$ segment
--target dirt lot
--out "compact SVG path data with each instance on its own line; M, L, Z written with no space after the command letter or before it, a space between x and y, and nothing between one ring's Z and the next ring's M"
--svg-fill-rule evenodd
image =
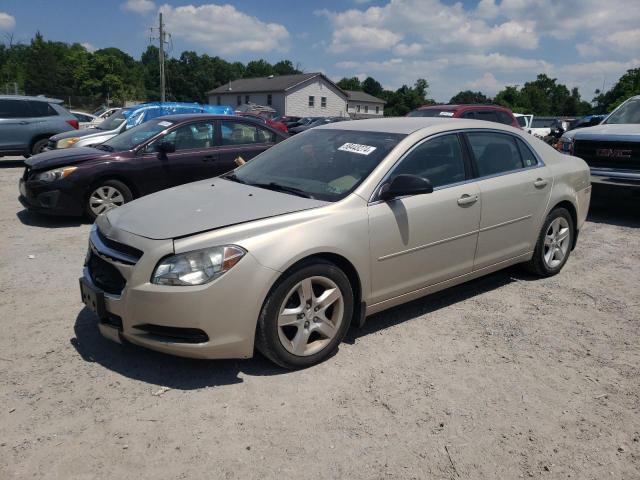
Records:
M291 373L277 369L261 357L245 361L192 361L158 354L131 346L121 346L99 337L93 318L80 304L77 282L86 248L89 225L70 220L49 220L23 211L16 198L20 168L0 168L0 478L154 478L295 479L344 478L387 479L570 478L583 479L640 479L640 249L640 209L622 211L612 204L594 209L568 264L560 275L546 280L535 279L513 268L370 318L362 331L352 331L336 356L318 367Z

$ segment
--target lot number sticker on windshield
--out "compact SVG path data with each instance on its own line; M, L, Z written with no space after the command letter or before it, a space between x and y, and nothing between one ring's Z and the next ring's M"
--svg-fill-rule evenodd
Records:
M368 155L375 151L377 147L359 144L353 143L346 143L337 149L340 151L355 153L363 155Z
M157 124L164 127L168 127L172 125L172 123L167 121L162 121Z
M440 116L453 117L454 113L454 112L443 111L439 113Z

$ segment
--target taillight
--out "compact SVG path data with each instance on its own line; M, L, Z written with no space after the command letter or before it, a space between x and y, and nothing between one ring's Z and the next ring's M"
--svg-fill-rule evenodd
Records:
M71 120L66 120L66 124L67 123L75 129L79 129L79 121L76 119L69 119Z

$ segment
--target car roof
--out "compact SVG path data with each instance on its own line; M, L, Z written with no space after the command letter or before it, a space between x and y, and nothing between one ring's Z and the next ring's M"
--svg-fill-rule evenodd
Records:
M520 130L508 125L480 120L470 119L445 118L429 117L390 117L379 119L368 119L345 121L326 124L313 128L316 129L327 129L348 130L370 132L408 134L424 129L431 128L443 131L449 130L468 129L484 129L503 130L511 132L522 132Z
M0 95L0 99L5 100L20 100L41 101L51 103L59 104L63 102L63 100L57 99L41 96L34 96L12 95Z
M447 110L454 110L452 111L471 109L486 109L497 110L510 111L503 106L492 104L442 104L440 105L425 105L417 108L417 110L428 110L432 109Z

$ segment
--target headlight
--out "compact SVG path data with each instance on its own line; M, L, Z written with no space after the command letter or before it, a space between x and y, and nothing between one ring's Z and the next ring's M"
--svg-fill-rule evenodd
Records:
M67 138L60 140L56 143L56 147L57 149L61 149L68 148L72 146L80 140L80 137L70 137L72 138Z
M36 174L34 180L49 182L65 178L77 169L77 167L70 166L68 167L62 167L55 169Z
M560 152L566 154L573 155L574 147L574 141L573 137L569 138L562 136L564 137L561 137L557 147Z
M161 261L157 266L151 279L152 283L161 285L184 286L201 285L209 282L222 275L236 265L245 254L245 250L237 246L228 245L198 250L172 256Z

